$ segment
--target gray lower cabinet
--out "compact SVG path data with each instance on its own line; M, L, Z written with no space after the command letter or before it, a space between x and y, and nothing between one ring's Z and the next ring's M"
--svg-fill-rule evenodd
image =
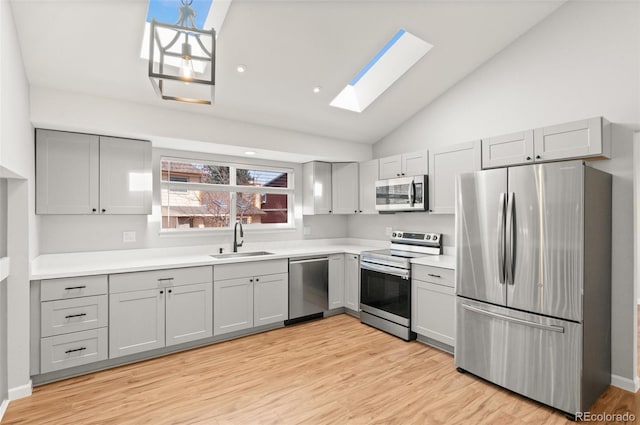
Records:
M288 319L288 259L221 265L214 267L214 307L213 332L215 336L285 321Z
M118 274L110 276L109 357L114 358L205 338L212 336L213 305L212 294L212 268L208 266Z
M46 373L107 359L108 332L107 289L108 291L107 275L57 279L48 279L40 281L40 373Z
M344 286L345 290L345 307L350 310L357 312L359 312L360 296L360 272L359 255L349 254L345 254Z
M455 304L454 271L450 269L418 265L413 265L412 270L412 288L411 327L413 332L450 347L455 347Z
M329 256L329 264L328 277L329 283L328 293L329 301L328 299L329 308L332 309L344 307L345 293L345 254L333 254Z

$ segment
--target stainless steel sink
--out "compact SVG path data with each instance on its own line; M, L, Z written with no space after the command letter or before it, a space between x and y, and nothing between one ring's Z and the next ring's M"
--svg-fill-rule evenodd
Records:
M234 258L251 257L269 255L273 255L273 252L261 251L256 251L252 252L238 252L219 254L210 255L211 257L219 259Z

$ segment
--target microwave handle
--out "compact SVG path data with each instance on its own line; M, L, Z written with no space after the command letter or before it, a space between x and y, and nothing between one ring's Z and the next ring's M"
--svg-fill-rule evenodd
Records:
M415 182L412 180L409 185L409 203L411 207L413 207L415 203Z

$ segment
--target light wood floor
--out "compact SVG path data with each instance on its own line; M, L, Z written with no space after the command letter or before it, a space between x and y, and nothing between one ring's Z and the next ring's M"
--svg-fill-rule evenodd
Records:
M10 403L2 424L379 424L568 424L562 414L468 375L456 372L451 355L415 342L407 343L362 324L356 319L346 315L339 315L323 320L302 324L59 382L35 388L33 396ZM640 396L610 387L592 408L592 412L622 413L630 411L640 418Z

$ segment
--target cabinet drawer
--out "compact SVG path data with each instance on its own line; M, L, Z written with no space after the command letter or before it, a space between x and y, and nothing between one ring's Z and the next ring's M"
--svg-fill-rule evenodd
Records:
M45 373L107 359L107 328L102 328L98 329L90 330L45 338L41 338L41 373Z
M40 300L45 301L98 295L107 294L107 275L99 275L97 276L86 276L70 278L48 279L41 281L41 295Z
M109 294L152 289L174 286L212 282L212 270L211 266L203 266L201 267L195 267L171 269L149 271L117 274L109 275L110 289Z
M214 266L214 281L262 275L284 273L288 273L288 259L280 259L278 260L256 261L229 264L217 265Z
M46 337L80 331L107 326L108 320L107 299L107 295L94 296L63 300L50 301L41 303L41 336Z
M412 272L412 278L423 281L453 287L455 286L455 271L451 269L422 265L413 265Z

